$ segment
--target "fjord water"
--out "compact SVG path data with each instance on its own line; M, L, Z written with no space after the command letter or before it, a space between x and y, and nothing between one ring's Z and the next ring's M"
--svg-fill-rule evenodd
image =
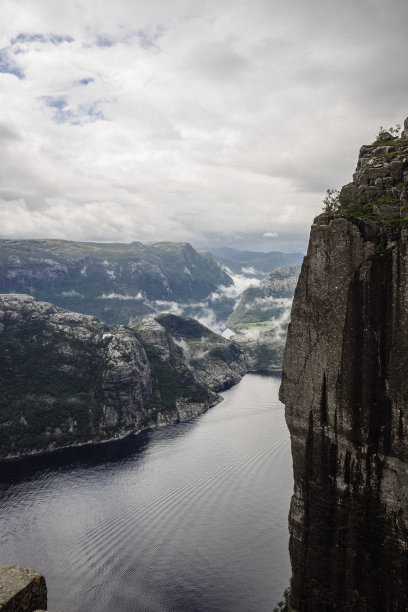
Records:
M49 594L48 608L66 611L133 612L144 611L269 612L281 597L290 577L287 518L293 483L289 439L283 407L277 399L280 378L247 375L238 385L223 393L224 402L189 423L178 424L113 443L67 451L38 458L1 465L0 542L0 564L12 563L39 569L46 577Z

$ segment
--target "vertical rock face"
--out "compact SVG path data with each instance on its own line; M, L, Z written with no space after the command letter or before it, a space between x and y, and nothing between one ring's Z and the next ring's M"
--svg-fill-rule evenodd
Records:
M391 611L408 609L408 237L404 219L407 177L404 139L396 140L396 156L367 159L367 147L363 147L358 168L364 154L365 176L358 171L352 184L343 189L340 209L336 215L318 217L312 227L308 252L303 264L295 295L284 361L281 397L286 406L286 417L291 436L295 486L289 516L292 577L289 610L296 611L336 610ZM383 199L379 208L370 181L377 181L378 197L393 196L392 210L383 210L392 203ZM382 185L370 174L373 164L383 181ZM394 178L388 171L390 162L397 171ZM378 148L373 147L371 155L379 155Z

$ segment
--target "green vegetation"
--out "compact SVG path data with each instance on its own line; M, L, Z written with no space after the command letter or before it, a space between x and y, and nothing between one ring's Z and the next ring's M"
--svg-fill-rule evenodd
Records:
M6 326L0 339L0 457L16 451L47 448L50 444L58 447L99 437L93 423L99 422L103 364L92 342L86 343L69 339L69 351L65 350L67 346L67 338L61 333L49 334L42 322L33 321L15 326Z
M374 206L380 207L391 206L399 207L401 211L400 201L395 196L389 195L380 196L369 200L365 194L358 191L354 183L350 183L343 187L339 195L339 203L338 207L330 212L325 211L318 216L324 217L328 216L332 218L339 217L344 217L353 220L361 219L367 221L374 221L380 226L386 226L398 228L408 228L408 218L401 217L401 212L393 212L389 214L385 214L379 215L374 212Z
M254 370L261 373L265 373L278 370L281 368L283 362L284 348L285 344L284 340L271 339L268 343L267 338L261 336L260 341L246 342L245 345L245 351L254 357Z
M354 183L349 183L342 188L339 194L339 207L336 212L340 216L354 217L366 220L378 220L378 216L373 214L373 202L368 202L365 195L358 191Z
M340 205L339 198L339 191L336 189L327 189L325 198L323 200L323 211L327 214L332 214L338 210Z
M229 318L227 322L227 326L235 331L239 331L250 326L252 323L272 322L282 316L286 309L284 304L280 301L265 298L264 292L258 287L251 287L244 291L240 300L234 311Z
M176 402L183 399L189 403L209 403L211 399L211 394L207 388L197 383L192 373L176 355L172 355L169 361L163 361L155 347L145 342L144 346L151 368L153 384L153 399L151 405L157 411L167 411L176 409Z

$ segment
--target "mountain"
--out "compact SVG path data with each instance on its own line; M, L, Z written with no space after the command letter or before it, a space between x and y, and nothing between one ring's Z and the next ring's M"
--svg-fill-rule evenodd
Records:
M236 382L252 365L238 345L215 334L194 320L171 315L149 316L132 328L121 326L109 328L93 317L63 310L49 303L39 302L29 295L6 294L0 296L0 457L10 457L77 444L103 441L152 427L185 420L199 414L221 400L216 392Z
M362 612L408 610L407 555L408 527L408 217L408 119L402 137L397 139L383 132L374 144L362 147L353 179L315 220L311 230L308 252L303 264L294 299L284 359L281 398L286 406L286 417L291 437L295 486L289 515L292 576L288 610L354 610Z
M209 247L205 249L211 253L219 264L225 266L230 270L236 274L244 274L258 278L263 277L277 268L282 267L301 264L304 254L299 252L291 253L287 253L276 251L268 252L242 251L227 247Z
M292 301L301 266L288 266L279 268L265 277L257 287L250 287L243 292L233 312L227 322L227 327L235 332L234 340L240 344L255 360L255 369L262 371L273 371L281 368Z
M155 311L163 302L180 303L198 302L204 299L219 287L232 285L232 280L215 262L209 253L197 253L189 244L164 242L147 246L137 242L126 244L84 243L59 240L0 240L0 293L24 293L74 311L95 316L109 325L130 324Z

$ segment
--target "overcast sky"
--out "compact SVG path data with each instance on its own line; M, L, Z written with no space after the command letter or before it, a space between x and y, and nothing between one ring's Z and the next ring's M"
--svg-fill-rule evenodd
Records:
M0 73L0 238L62 238L78 240L155 242L161 240L188 241L197 247L207 245L266 250L304 250L312 218L320 212L325 189L350 182L361 144L372 142L380 127L401 123L408 114L408 0L130 0L1 0Z

